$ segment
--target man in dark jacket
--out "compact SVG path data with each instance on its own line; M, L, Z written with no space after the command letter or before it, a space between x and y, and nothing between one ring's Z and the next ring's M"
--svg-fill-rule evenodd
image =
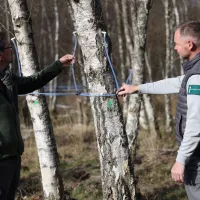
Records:
M15 193L18 185L20 176L21 160L21 155L24 150L24 146L20 130L19 118L18 113L18 104L17 102L18 94L24 94L32 92L35 90L40 88L46 84L60 73L65 66L69 66L74 60L73 56L68 54L62 57L49 66L37 73L31 76L25 77L19 77L13 74L10 70L8 66L12 61L12 50L6 38L6 35L2 32L0 32L0 200L14 200Z
M123 85L117 93L121 95L131 94L136 92L152 94L163 94L178 93L178 99L176 113L176 136L179 147L176 159L176 161L171 170L172 179L177 182L184 183L189 200L200 200L200 21L190 21L181 24L177 27L174 36L175 47L174 48L181 57L187 60L183 65L184 75L173 78L166 79L151 83L148 83L140 85Z

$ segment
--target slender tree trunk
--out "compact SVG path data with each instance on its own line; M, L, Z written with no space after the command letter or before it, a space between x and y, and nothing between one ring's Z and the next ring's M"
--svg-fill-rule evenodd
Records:
M128 69L133 68L132 64L134 63L130 61L132 60L131 54L133 51L133 43L131 37L132 35L130 29L130 24L128 22L128 15L130 14L129 12L128 5L128 1L119 1L121 2L122 10L122 16L123 28L125 40L125 54L124 52L125 58L125 68L128 72ZM123 113L125 120L127 119L128 109L129 100L129 96L127 96L122 100L124 100L123 109ZM124 73L122 75L122 80L125 80L125 70Z
M175 26L179 25L180 23L180 15L177 4L177 0L172 0L174 13L175 17ZM182 76L184 74L183 69L181 66L181 65L184 61L183 62L183 58L180 57L180 70L178 71ZM172 33L173 35L175 34L173 33Z
M126 81L126 71L129 69L130 65L127 69L125 66L124 57L123 40L123 34L122 32L123 28L122 23L122 19L123 17L121 13L122 13L120 9L121 1L122 0L118 1L118 0L114 3L116 13L117 29L118 42L119 50L119 59L121 74L121 79L123 82ZM124 100L123 107L123 113L125 120L127 116L128 106L128 97L126 97L122 100ZM127 24L125 24L126 28L124 29L128 29ZM124 2L121 4L125 4L128 2ZM130 37L129 35L128 37Z
M166 50L165 67L165 78L169 78L169 73L171 68L170 67L171 62L170 61L171 57L170 56L170 31L171 33L170 24L170 5L169 0L163 0L164 7L165 11L165 19L166 37ZM164 95L165 101L165 121L166 119L165 129L167 133L171 133L172 131L172 122L171 105L171 100L170 95Z
M48 62L49 61L49 57L52 58L53 58L55 49L54 48L53 30L51 26L51 23L49 18L47 14L47 8L46 10L45 0L41 0L41 4L42 16L44 17L43 24L45 21L47 26L47 30L46 32L43 27L43 32L44 30L43 36L44 38L42 39L43 49L49 49L49 51L45 53L44 51L43 62L45 66ZM52 88L51 82L48 84L49 88L49 92L51 92ZM51 95L49 98L49 102L51 102ZM49 104L50 109L52 109L50 103Z
M90 99L96 132L99 155L100 159L102 180L103 194L103 200L120 200L125 199L130 200L135 198L134 181L133 172L130 160L128 145L128 141L124 127L122 115L117 97L103 97L100 96L96 97L90 97ZM91 93L99 94L106 93L115 93L115 85L113 77L109 69L103 46L103 37L101 32L104 26L100 2L99 0L87 0L89 1L81 0L77 1L71 0L77 27L77 32L79 36L79 42L81 46L84 60L84 68L86 75L90 94ZM111 47L109 43L107 47Z
M31 114L38 153L40 164L42 179L43 188L44 194L44 199L58 199L56 200L64 199L64 190L62 181L58 165L59 165L59 161L57 151L55 139L53 133L53 129L45 97L38 95L40 96L27 95L26 99L28 104L29 109ZM33 74L39 69L37 55L35 48L32 29L31 22L30 14L28 10L27 4L25 0L8 0L12 17L13 24L17 41L18 47L21 63L23 75L28 76Z
M144 104L144 100L142 97L141 102L141 107L140 112L139 123L141 128L145 130L149 130L147 120L147 115Z
M150 95L144 94L143 96L145 109L147 114L147 118L149 127L149 131L152 137L156 138L160 138L161 136L159 129L158 123L156 117L155 118L155 113L152 106L152 101Z
M70 2L70 0L68 0L66 1L67 5L67 10L70 15L72 22L72 23L74 27L74 31L77 30L76 26L75 19L72 6ZM71 73L69 73L69 77L67 81L68 88L67 89L68 93L71 89L71 86L73 86L72 77Z
M39 53L37 54L41 55L39 57L39 62L41 66L44 66L46 64L45 61L46 57L45 59L46 56L45 55L44 49L46 45L46 38L44 34L45 34L45 29L44 31L45 25L45 14L44 16L45 7L44 0L41 0L41 15L40 30L40 40L41 42L39 44L39 50L38 48Z
M55 21L55 41L54 43L55 47L54 45L55 53L55 60L58 60L59 58L59 22L60 24L59 20L58 5L58 0L54 0L54 5ZM51 110L55 112L56 110L56 105L57 97L58 96L55 95L51 96L50 101L50 106ZM49 85L50 85L51 90L50 91L54 93L56 92L57 86L57 77L55 78L51 81Z
M146 110L147 116L149 127L150 132L152 136L156 136L160 137L161 136L159 128L157 119L153 108L151 96L146 94L144 94L143 97ZM148 57L146 50L145 52L145 62L148 73L146 74L148 74L148 78L151 83L152 81L152 73L151 68Z
M7 37L9 41L10 39L10 23L9 18L10 20L8 12L9 7L8 9L8 4L7 0L4 0L5 10L5 19L6 23Z
M133 0L132 3L131 7L132 11L132 21L134 36L134 53L133 51L134 63L133 67L134 71L133 78L133 83L136 84L141 84L143 81L143 71L145 63L145 57L144 55L145 51L146 37L147 27L148 17L150 6L150 0L138 0L138 1ZM131 148L135 141L136 137L138 133L139 121L139 117L141 102L141 95L131 95L130 97L127 120L126 129L129 141L129 148L130 146ZM136 4L137 1L137 5Z
M188 21L188 8L189 6L187 1L183 0L181 1L184 8L185 12L183 12L182 21Z
M120 4L118 0L114 3L114 5L116 14L117 28L118 45L119 49L119 59L121 74L121 78L124 82L126 76L125 75L125 71L126 71L124 62L124 58L123 51L124 53L123 44L123 33L122 31L123 29L121 21L121 15Z

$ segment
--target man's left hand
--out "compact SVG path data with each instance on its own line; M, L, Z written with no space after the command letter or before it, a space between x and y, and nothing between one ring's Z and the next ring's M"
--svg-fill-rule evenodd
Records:
M184 181L184 172L185 166L182 164L178 162L176 162L173 166L171 170L172 179L176 182L183 183Z
M75 57L71 56L73 55L67 54L65 55L59 59L61 63L65 66L67 66L71 65L71 64L76 62Z

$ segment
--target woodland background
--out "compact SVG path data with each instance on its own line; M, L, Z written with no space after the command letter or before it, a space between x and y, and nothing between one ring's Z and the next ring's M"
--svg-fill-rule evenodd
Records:
M87 97L74 96L69 96L57 97L56 102L49 97L47 97L49 104L60 161L65 190L74 199L86 200L102 199L100 170L93 120L91 112L90 103ZM145 112L141 113L141 123L137 145L137 153L135 165L135 171L138 183L138 192L141 199L169 200L187 199L185 193L183 186L175 183L171 179L170 174L170 170L176 156L177 146L176 146L174 129L168 131L165 125L166 119L164 97L159 95L154 95L152 98L152 103L160 132L157 137L150 137L151 132ZM169 1L168 17L170 24L166 29L165 1L157 0L153 0L149 14L147 36L146 51L148 59L144 72L144 82L155 81L168 77L178 76L182 73L181 69L179 56L173 50L173 32L177 22L177 14L180 22L199 19L200 0L183 0ZM64 0L51 1L47 0L27 0L28 5L32 22L34 36L40 68L49 65L56 59L67 53L72 53L74 44L73 35L74 27L68 2ZM36 147L29 113L25 99L25 97L19 97L19 101L21 122L21 127L25 143L25 151L23 155L21 182L18 192L18 199L42 199L42 191L41 180ZM129 1L121 0L101 0L102 16L107 27L107 31L111 39L112 45L112 60L120 85L126 81L121 73L121 66L125 65L125 77L128 77L131 66L130 61L131 53L127 56L126 41L124 33L122 4L126 3L129 8ZM0 23L1 29L8 32L11 39L14 34L12 26L10 13L6 1L0 0ZM59 75L57 83L57 92L75 92L74 88L70 66L69 68ZM76 79L81 91L88 89L84 79L83 64L79 46L76 55L78 61L75 67L75 73ZM170 113L174 124L176 96L171 94ZM170 51L170 69L166 70L167 61L166 56L166 49L169 45ZM56 39L56 15L59 16L59 36L57 41ZM131 19L131 11L127 9L128 22L130 31L132 28ZM13 58L13 69L17 74L17 67L15 55ZM170 40L166 41L166 30L169 30ZM45 88L46 92L53 85L49 85ZM120 98L121 106L123 106L123 100ZM121 45L120 43L119 36L121 37ZM150 74L148 66L150 67Z

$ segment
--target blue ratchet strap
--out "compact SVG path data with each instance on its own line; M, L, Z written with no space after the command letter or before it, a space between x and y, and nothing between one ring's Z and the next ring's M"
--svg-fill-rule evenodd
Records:
M75 93L50 93L40 92L42 93L38 92L31 92L33 93L28 93L28 95L38 95L53 96L73 96L77 94ZM23 95L17 95L20 96L25 96Z
M78 90L78 89L75 77L74 70L74 63L72 63L72 73L74 84L74 86L76 91L76 95L80 96L95 97L99 97L97 96L102 97L116 96L116 94L108 94L104 93L100 94L94 93L80 93ZM74 43L75 41L74 45L73 58L75 55L77 44L77 40L76 33L75 31L73 32L74 38Z
M101 93L103 94L99 93L98 94L96 93L80 93L79 96L83 96L92 97L109 97L116 96L116 94L115 94Z
M18 66L18 70L19 76L22 76L21 71L21 63L20 62L19 55L16 42L15 43L15 38L12 38L11 40L14 46L16 54Z
M130 69L130 72L128 77L126 81L126 85L127 84L130 82L128 81L132 81L130 80L133 73L133 69Z
M76 92L76 95L80 94L79 93L76 81L74 70L74 62L73 61L75 56L77 45L77 40L76 33L74 30L73 34L74 38L74 43L73 58L71 67L72 71L72 75L75 88Z
M106 53L107 58L109 63L109 65L112 71L112 75L113 74L116 85L117 90L119 90L119 86L117 78L115 73L114 68L112 64L111 60L108 53L106 39L106 32L102 31L102 32L104 36L104 46Z

